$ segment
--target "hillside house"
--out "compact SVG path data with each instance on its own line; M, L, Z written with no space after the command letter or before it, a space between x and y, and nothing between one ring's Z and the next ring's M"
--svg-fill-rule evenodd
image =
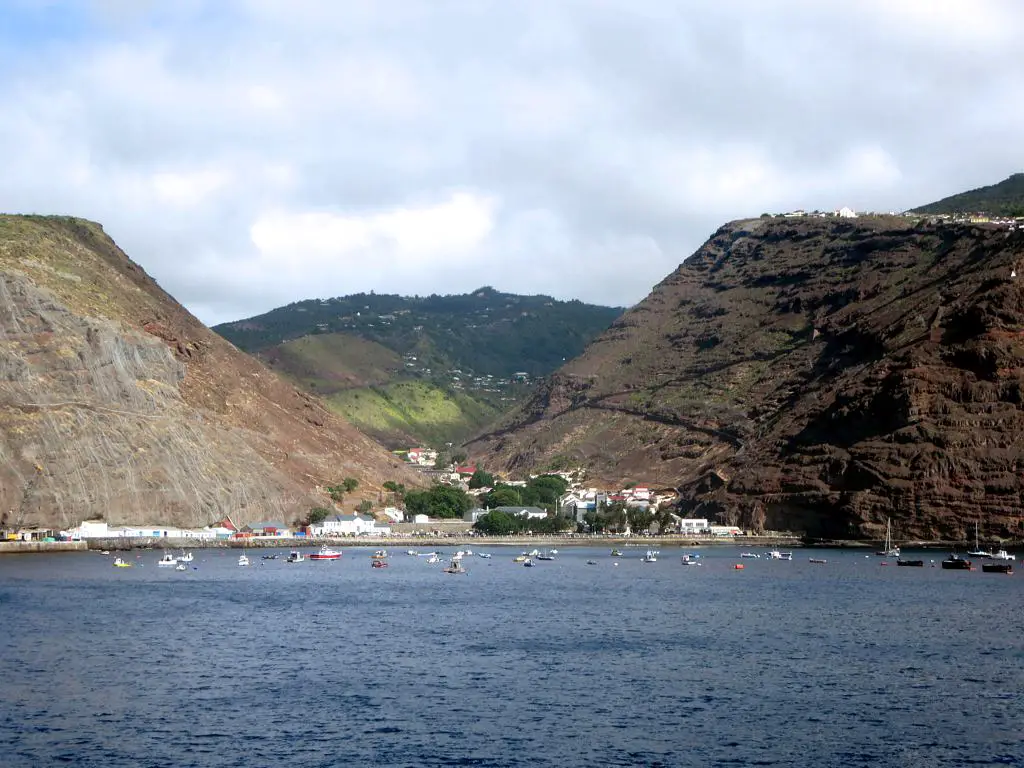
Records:
M261 538L266 537L291 537L292 533L286 524L280 521L261 521L252 523L243 527L242 531L249 534L253 537Z
M371 517L355 513L351 514L336 514L327 518L318 525L310 526L310 532L315 536L383 536L390 535L391 531L390 526L384 523L379 523Z

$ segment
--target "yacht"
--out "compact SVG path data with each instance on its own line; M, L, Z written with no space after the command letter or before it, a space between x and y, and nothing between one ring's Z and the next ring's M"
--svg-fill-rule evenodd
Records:
M1015 561L1015 555L1008 553L1005 549L1001 549L996 552L990 555L991 559L995 560L1010 561Z
M885 545L882 551L875 552L877 556L893 557L900 558L900 547L892 545L890 519L887 517Z
M237 565L243 567L251 565L249 559L245 553L239 556Z
M989 559L994 556L991 552L981 549L979 545L979 527L977 522L975 522L975 549L972 551L968 551L967 555L970 557L974 557L984 559Z

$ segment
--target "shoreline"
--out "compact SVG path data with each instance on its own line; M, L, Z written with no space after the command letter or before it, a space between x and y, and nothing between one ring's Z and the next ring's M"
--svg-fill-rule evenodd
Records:
M49 542L35 541L0 542L0 554L30 554L64 552L205 549L299 549L320 547L421 549L436 547L463 547L584 548L620 548L657 549L663 547L693 548L714 547L809 549L850 549L872 551L882 546L881 542L858 540L809 541L795 535L749 536L735 537L697 537L686 535L672 535L647 537L588 535L558 536L510 536L498 537L459 535L445 535L360 538L353 537L285 538L218 539L214 540L182 539L123 538ZM971 546L966 542L933 541L901 542L900 547L905 550L967 551ZM1001 545L1014 550L1018 545L1018 541Z

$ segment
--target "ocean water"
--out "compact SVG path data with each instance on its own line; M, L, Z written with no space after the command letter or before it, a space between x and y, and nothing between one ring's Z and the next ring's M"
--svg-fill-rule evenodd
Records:
M114 569L110 557L90 553L0 557L0 766L173 766L914 766L1024 765L1024 576L942 571L934 552L935 568L880 567L879 558L848 551L796 551L793 563L738 559L739 549L704 548L702 567L685 567L675 548L663 548L658 563L641 563L642 549L628 548L617 566L606 550L564 548L554 561L527 568L512 562L513 549L491 548L492 559L467 558L468 574L454 576L394 549L387 569L371 569L368 549L349 548L340 562L263 562L258 550L249 569L236 567L237 551L200 550L187 573L156 568L157 552L141 553L132 569Z

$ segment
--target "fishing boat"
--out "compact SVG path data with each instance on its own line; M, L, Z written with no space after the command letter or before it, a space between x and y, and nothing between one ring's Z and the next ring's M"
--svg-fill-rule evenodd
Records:
M656 551L651 550L647 550L646 554L641 560L642 562L651 563L657 562L657 555Z
M827 563L827 559L815 558L809 558L809 563L816 564L825 564Z
M975 523L975 549L966 553L970 557L974 557L984 559L988 559L994 557L991 552L981 549L979 543L979 525L977 521Z
M982 563L982 571L988 573L992 573L1013 574L1013 567L1011 563L1007 562L995 562L991 563Z
M435 564L440 562L440 557L435 553L430 553L425 563L431 564Z
M890 518L887 518L886 529L886 536L883 550L875 553L878 556L893 557L899 558L900 554L900 550L898 546L893 546L891 536L891 529Z
M370 557L375 560L380 560L387 559L388 555L387 551L382 549L383 550L378 550L374 552Z
M463 567L461 558L457 557L452 557L448 566L442 569L444 573L455 574L462 574L467 572L465 568Z
M478 552L477 556L484 559L490 559L492 554L488 553Z
M309 559L318 561L327 560L338 560L341 556L341 552L333 549L323 544L321 548L317 553L310 554Z
M549 552L537 554L536 558L537 560L548 561L552 561L556 558Z
M522 563L524 567L534 567L534 563L533 559L528 557Z
M755 558L760 559L760 554L749 552L742 552L740 555L741 558Z
M1015 555L1008 553L1005 549L1001 549L991 555L991 559L995 560L1006 561L1015 561Z
M374 568L384 568L388 567L387 561L382 559L373 559L371 562L371 566Z
M778 550L773 550L768 554L768 558L775 560L791 561L793 557L791 552L782 552Z
M897 566L908 567L924 567L924 561L919 559L915 560L908 560L898 559L896 562Z
M681 556L681 561L683 565L692 566L699 566L703 564L699 560L699 556L695 556L690 554L685 554Z
M951 570L972 570L972 561L962 558L958 554L953 553L946 559L941 562L941 568Z
M163 567L175 567L177 564L177 559L169 552L165 551L163 556L157 563L158 566Z
M250 565L250 561L246 554L243 554L239 556L237 564L241 567L245 567Z
M113 562L113 566L116 567L123 568L132 567L133 563L126 561L119 557L116 557Z
M192 552L186 552L183 550L181 555L176 559L180 563L192 563L194 558Z
M296 563L303 562L305 558L300 551L296 550L291 551L286 559L286 562L291 563Z

